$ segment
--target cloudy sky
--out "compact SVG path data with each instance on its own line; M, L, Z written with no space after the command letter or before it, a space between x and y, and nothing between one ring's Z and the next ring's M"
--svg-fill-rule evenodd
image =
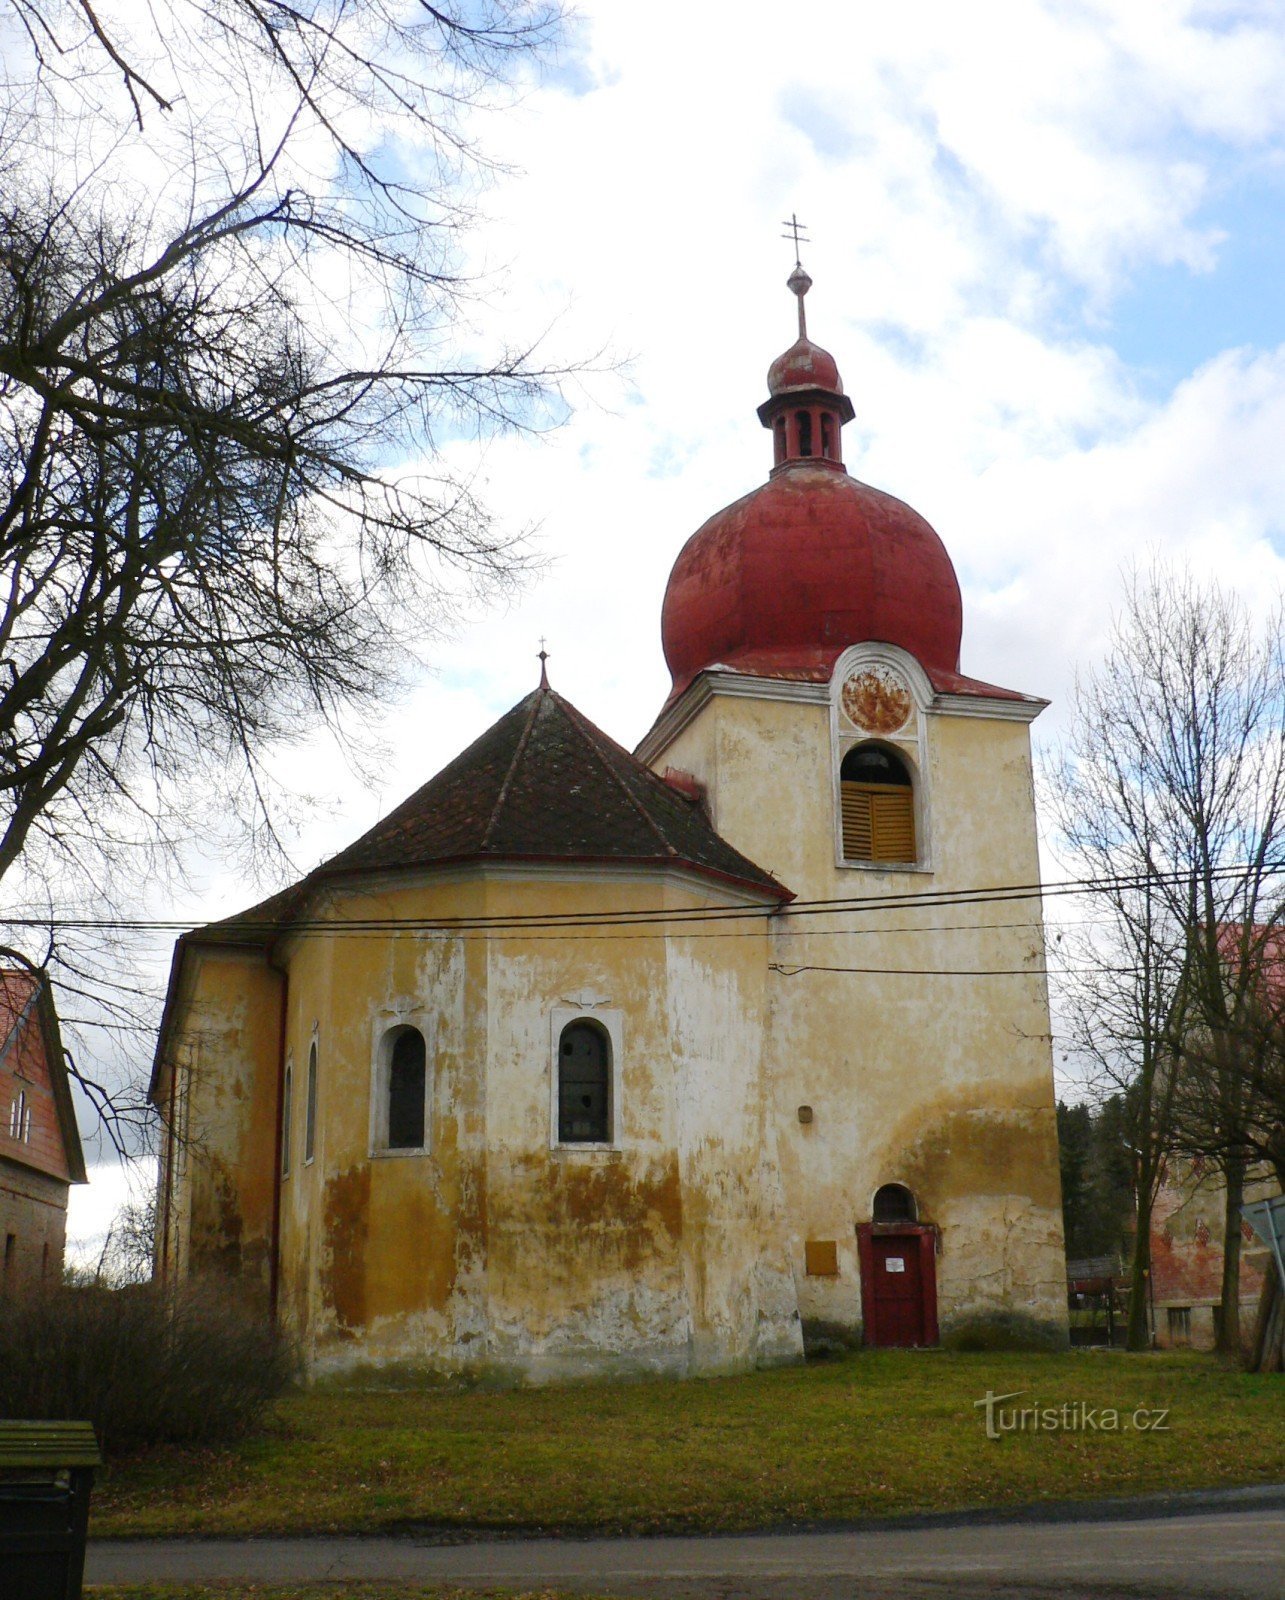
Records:
M808 229L809 331L836 356L857 417L844 434L849 471L913 504L937 528L955 561L965 598L964 671L1052 699L1036 737L1054 738L1076 668L1101 650L1125 561L1154 552L1187 560L1258 601L1281 586L1285 488L1285 0L991 0L973 7L929 0L894 7L826 0L795 8L741 0L581 0L574 31L519 104L479 131L511 173L487 194L468 263L484 284L474 310L478 340L543 334L551 359L604 358L569 391L570 420L548 435L449 446L511 527L533 526L546 569L508 609L467 620L435 650L435 674L387 709L379 787L365 789L324 751L283 756L282 773L325 803L294 846L300 871L355 836L535 686L540 636L547 638L552 683L625 745L643 735L669 689L658 633L666 574L684 541L710 514L766 477L771 443L755 417L770 360L795 337L782 220L796 212ZM212 864L163 911L195 921L235 909L270 889ZM106 1194L76 1196L72 1231L83 1241L100 1226Z

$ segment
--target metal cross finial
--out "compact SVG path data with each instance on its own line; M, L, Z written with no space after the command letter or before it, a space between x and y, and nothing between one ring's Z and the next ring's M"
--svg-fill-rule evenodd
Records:
M538 657L541 663L541 671L540 688L549 689L546 666L548 655L545 636L541 636Z
M782 238L792 238L796 253L796 265L801 265L800 249L801 243L810 243L805 231L807 225L798 223L796 214L792 214L790 220L781 225L789 231L782 234Z

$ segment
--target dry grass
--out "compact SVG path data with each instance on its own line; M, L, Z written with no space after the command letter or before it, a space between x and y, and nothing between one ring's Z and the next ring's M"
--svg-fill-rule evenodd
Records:
M93 1534L366 1532L418 1523L448 1529L644 1531L741 1528L943 1509L1285 1481L1285 1382L1229 1370L1201 1356L1073 1352L1049 1355L871 1352L827 1364L713 1380L596 1385L493 1393L438 1390L310 1392L280 1401L267 1431L222 1450L159 1448L115 1464L95 1489ZM1043 1432L987 1441L975 1402L987 1392L1027 1391L1021 1403L1169 1410L1164 1432Z
M249 1584L235 1581L205 1584L161 1584L85 1585L84 1594L92 1600L612 1600L608 1597L546 1589L517 1591L489 1588L480 1590L428 1584L344 1581L340 1582L275 1585Z

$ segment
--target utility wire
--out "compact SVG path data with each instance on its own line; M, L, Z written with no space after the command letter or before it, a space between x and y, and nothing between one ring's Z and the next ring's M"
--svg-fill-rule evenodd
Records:
M401 917L395 916L277 919L232 918L193 929L190 923L169 919L0 917L0 925L63 931L204 932L208 929L225 935L371 934L412 931L491 935L530 930L590 930L663 924L671 928L712 921L767 920L901 910L942 909L1089 894L1119 894L1150 885L1187 882L1194 874L1178 869L1166 872L1147 871L1035 883L824 898L778 906L747 906L652 908L633 912L537 913L489 916L439 917ZM1259 876L1284 869L1285 862L1265 865L1232 864L1207 874L1215 880L1234 878L1252 870ZM883 932L929 931L908 929L879 929ZM976 931L985 931L987 924L976 924ZM857 930L814 930L819 933Z

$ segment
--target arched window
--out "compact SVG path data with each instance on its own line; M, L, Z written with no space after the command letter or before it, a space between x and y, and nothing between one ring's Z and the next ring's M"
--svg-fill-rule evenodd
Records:
M882 1186L875 1193L872 1209L872 1220L876 1223L914 1222L916 1218L916 1209L913 1193L902 1184L890 1183Z
M821 454L823 458L828 460L835 459L834 438L834 424L832 415L828 412L821 415Z
M913 863L917 858L912 780L905 762L893 751L881 745L866 744L853 747L844 758L839 776L844 860L898 863Z
M798 452L801 457L811 457L813 453L812 436L812 418L810 413L806 411L799 411L796 415L798 446Z
M282 1136L281 1169L283 1176L288 1176L290 1171L290 1153L292 1106L292 1066L287 1062L284 1077L282 1107Z
M425 1146L426 1052L424 1037L415 1027L404 1027L393 1036L387 1071L387 1094L386 1149L421 1149Z
M560 1143L609 1143L611 1139L610 1092L610 1046L606 1031L593 1021L578 1020L568 1024L561 1032L558 1055L558 1139Z
M314 1040L310 1048L307 1077L305 1119L305 1163L314 1159L317 1098L317 1048Z
M787 453L786 422L784 415L778 415L775 421L773 430L774 446L774 461L776 465L785 461Z

